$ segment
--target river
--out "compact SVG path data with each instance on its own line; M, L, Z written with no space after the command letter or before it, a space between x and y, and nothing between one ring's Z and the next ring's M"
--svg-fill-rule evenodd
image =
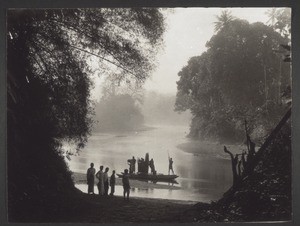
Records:
M133 188L130 196L154 198L171 199L198 202L209 202L219 199L222 195L230 186L232 182L231 165L229 160L205 153L196 155L184 151L178 148L178 145L190 142L186 135L188 131L188 127L178 126L157 126L151 129L143 131L111 134L100 133L96 133L91 136L86 146L78 156L72 156L71 161L68 162L70 169L74 172L85 173L91 162L95 164L96 171L100 165L110 168L109 176L113 168L118 173L123 172L124 168L128 168L127 160L135 156L135 158L144 157L146 153L149 153L150 159L153 158L157 172L167 174L168 172L168 153L173 159L174 163L173 165L175 173L179 176L176 180L179 184L165 184L165 186L152 186L140 188ZM75 185L81 190L86 192L87 187L84 183ZM122 195L122 186L116 186L116 195ZM222 151L219 144L217 148Z

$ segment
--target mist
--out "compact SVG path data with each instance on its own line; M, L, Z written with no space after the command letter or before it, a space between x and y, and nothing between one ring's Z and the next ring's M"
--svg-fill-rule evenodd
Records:
M189 111L184 112L180 113L174 111L174 107L176 98L176 96L172 94L166 94L153 91L146 91L145 93L144 102L142 106L142 113L144 116L144 123L147 125L177 125L188 126L191 119L191 115Z

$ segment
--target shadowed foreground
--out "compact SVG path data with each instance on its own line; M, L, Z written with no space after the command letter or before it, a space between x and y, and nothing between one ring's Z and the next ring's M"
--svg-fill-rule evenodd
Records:
M80 223L84 222L97 223L107 223L130 222L178 222L180 218L180 213L193 206L192 205L184 202L177 202L172 200L152 199L131 198L128 202L122 198L117 196L111 197L100 197L97 195L89 195L79 191L75 191L75 193L58 197L53 197L54 199L52 203L44 203L44 205L39 208L34 208L34 212L29 208L24 210L14 217L14 221L19 222L76 222Z

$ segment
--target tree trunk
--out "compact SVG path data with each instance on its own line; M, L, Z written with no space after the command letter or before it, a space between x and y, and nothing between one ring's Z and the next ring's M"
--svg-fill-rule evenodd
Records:
M237 172L238 155L237 154L234 158L234 156L226 147L225 145L224 148L224 152L229 154L231 158L232 167L233 179L233 188L235 189L238 185L240 180L238 179L240 179Z
M280 121L275 128L267 138L264 143L256 153L251 161L248 160L247 163L246 174L249 175L253 170L255 166L256 166L262 155L265 150L276 136L277 134L290 117L291 115L291 108L290 108L283 117Z

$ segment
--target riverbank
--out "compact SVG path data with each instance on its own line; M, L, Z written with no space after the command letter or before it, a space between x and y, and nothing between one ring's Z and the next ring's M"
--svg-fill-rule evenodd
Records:
M292 198L291 177L292 173L291 162L291 136L290 127L286 127L283 131L277 135L277 139L274 139L272 144L264 151L258 163L251 174L244 178L240 186L235 189L231 189L225 193L221 199L210 204L206 204L200 203L183 212L180 219L181 222L254 222L277 221L292 221Z
M174 183L164 184L160 184L144 181L134 180L130 180L130 184L131 188L144 189L152 189L156 188L159 189L178 190L182 188L178 186ZM74 184L85 184L87 183L86 179L86 175L82 173L74 172L73 172L72 176ZM122 185L122 179L117 177L116 178L116 185ZM95 186L97 182L97 178L95 181Z
M103 133L112 134L110 133L116 134L120 134L118 135L122 136L122 134L134 133L138 132L142 132L146 131L153 130L157 127L153 126L145 125L140 125L140 126L132 128L128 128L120 129L122 128L116 129L106 129L100 128L102 129L96 129L96 128L91 132L94 133Z
M80 190L75 190L69 193L62 194L51 197L51 202L42 202L47 197L42 197L34 202L30 203L29 208L21 211L13 218L15 222L23 222L40 223L44 222L53 223L125 223L148 223L152 222L159 223L165 223L180 222L181 213L192 207L194 205L188 203L171 200L139 198L130 197L130 200L125 200L121 197L113 196L101 197L98 195L89 195L79 191Z
M178 148L183 151L188 153L192 153L195 156L204 157L202 158L209 157L213 157L225 159L230 159L230 157L228 154L224 153L223 149L224 145L234 154L238 154L242 153L242 151L248 149L245 145L220 144L216 142L193 140L192 139L188 142L177 145L177 149Z

